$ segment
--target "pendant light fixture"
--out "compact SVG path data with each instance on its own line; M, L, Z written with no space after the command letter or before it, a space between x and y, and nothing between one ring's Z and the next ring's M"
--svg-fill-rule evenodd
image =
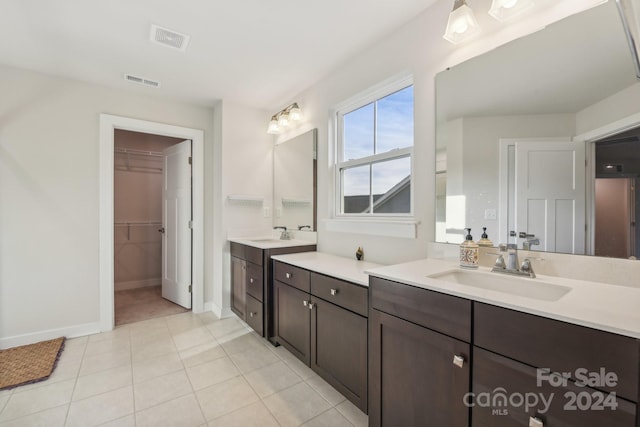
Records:
M471 8L467 5L465 0L455 0L453 10L449 15L447 27L444 35L443 36L446 40L454 44L457 44L479 33L481 30Z
M493 0L489 13L495 19L502 22L510 19L524 12L533 6L534 2L531 0Z

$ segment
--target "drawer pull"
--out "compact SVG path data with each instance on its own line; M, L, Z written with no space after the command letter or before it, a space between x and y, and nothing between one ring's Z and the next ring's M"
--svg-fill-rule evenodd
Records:
M251 312L249 313L250 317L254 317L257 313L255 312Z
M463 356L458 355L454 355L453 360L453 364L461 369L464 365L465 360Z
M544 423L543 422L540 418L534 417L530 417L529 422L529 427L544 427Z
M336 289L332 289L334 288L330 289L330 294L334 296L338 293L338 290Z
M292 274L288 272L286 274L285 272L285 276L288 280L289 279L292 277Z
M307 300L303 300L303 306L307 307L309 303Z
M314 305L314 304L310 302L308 305L308 307L311 311L313 309Z
M250 278L250 283L254 283L254 279L252 278Z

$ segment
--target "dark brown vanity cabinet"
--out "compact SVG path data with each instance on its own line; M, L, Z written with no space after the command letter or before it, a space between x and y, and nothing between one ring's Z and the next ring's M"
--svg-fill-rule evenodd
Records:
M356 284L340 280L276 261L274 266L275 334L276 340L298 358L306 364L363 411L367 413L367 288Z
M637 415L638 387L640 376L640 340L477 302L474 305L474 333L473 390L476 400L472 410L473 426L528 426L541 427L568 426L582 427L601 426L634 427L640 425ZM490 404L480 396L491 397Z
M471 333L471 301L405 285L378 278L370 277L369 357L369 426L435 426L468 427L470 410L464 403L464 397L470 391Z
M315 251L316 245L297 246L280 248L262 249L247 245L231 242L230 248L231 256L231 310L262 336L269 338L273 337L273 290L269 284L272 283L272 260L269 258L273 255L301 252Z

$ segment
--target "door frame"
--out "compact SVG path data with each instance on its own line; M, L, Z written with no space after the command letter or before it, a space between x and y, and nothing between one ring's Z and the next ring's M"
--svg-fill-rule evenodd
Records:
M586 236L585 241L586 245L585 252L586 255L594 255L595 251L595 199L594 195L596 164L595 163L595 142L599 140L634 128L640 126L640 113L636 113L624 118L575 136L573 140L587 143L585 150L587 159L585 183L586 199Z
M192 309L194 313L204 312L204 132L201 130L106 114L100 114L99 139L99 249L100 327L101 331L111 331L114 326L114 171L114 134L115 129L146 133L192 140L192 214L193 218L192 235Z

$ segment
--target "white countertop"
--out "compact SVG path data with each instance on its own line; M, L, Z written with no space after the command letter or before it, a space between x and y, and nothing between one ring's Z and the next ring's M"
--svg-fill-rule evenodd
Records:
M538 281L569 287L570 291L556 301L545 301L436 279L427 276L457 269L464 270L453 262L431 259L425 259L411 262L376 268L367 268L365 272L374 276L448 294L558 320L640 339L640 288L636 288L612 285L541 275L534 279L529 279L532 287ZM489 268L479 267L479 273L497 275L501 273L491 273Z
M228 238L229 241L242 244L260 249L267 249L291 247L312 245L316 245L315 240L299 239L282 240L272 237L260 237L252 238L244 237L242 238Z
M368 287L368 276L364 271L376 268L382 265L364 261L359 261L354 258L349 258L318 252L305 252L292 254L271 256L274 259L298 267Z

